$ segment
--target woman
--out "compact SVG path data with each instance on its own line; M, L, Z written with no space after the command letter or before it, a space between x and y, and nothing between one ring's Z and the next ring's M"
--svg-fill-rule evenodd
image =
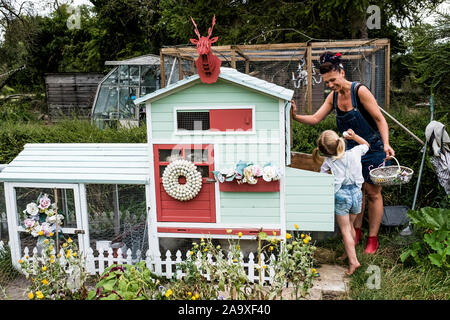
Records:
M369 174L369 170L383 165L384 161L396 155L389 143L389 132L388 125L378 106L376 100L368 88L355 82L351 82L346 79L341 59L341 53L326 52L320 56L320 73L325 84L332 90L321 107L312 115L297 115L297 109L294 99L292 103L293 119L305 124L315 125L325 118L331 111L335 110L338 130L342 133L350 129L370 143L370 150L361 158L364 181L362 188L363 196L362 209L354 223L356 234L355 245L361 238L362 233L361 229L363 217L365 198L368 202L369 235L365 250L366 253L371 254L375 253L379 246L377 237L383 214L383 201L381 193L381 187L372 183ZM353 141L349 140L346 145L347 150L352 148L357 144Z

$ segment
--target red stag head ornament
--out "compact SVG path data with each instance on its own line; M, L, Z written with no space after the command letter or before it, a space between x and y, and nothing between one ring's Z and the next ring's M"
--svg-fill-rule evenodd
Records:
M191 43L196 44L197 52L199 56L195 62L197 69L199 75L202 82L210 84L216 82L220 72L221 60L216 56L212 52L211 48L211 44L216 42L218 39L218 37L214 37L210 38L212 33L213 28L215 24L215 14L212 21L212 26L208 30L208 37L202 37L199 32L196 23L191 16L191 20L195 28L195 32L199 39L190 39Z

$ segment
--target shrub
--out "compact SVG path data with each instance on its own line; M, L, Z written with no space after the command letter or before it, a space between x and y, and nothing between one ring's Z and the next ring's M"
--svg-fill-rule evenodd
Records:
M165 299L171 295L171 291L165 290L160 284L160 280L145 266L145 260L133 265L129 265L125 264L121 265L113 264L105 270L95 288L88 293L87 300L136 300Z
M29 299L43 299L60 300L85 299L87 294L85 283L87 277L87 273L85 269L85 260L79 252L76 244L70 238L64 243L58 255L55 249L55 242L46 238L42 243L42 250L39 256L35 254L32 258L26 256L24 260L20 259L19 262L26 278L31 280L31 283L27 290Z
M416 233L419 234L420 240L414 243L405 251L400 255L403 262L411 257L417 265L424 266L430 263L435 266L445 269L450 269L450 243L449 234L450 236L449 221L450 209L446 209L426 207L419 210L409 210L408 215Z

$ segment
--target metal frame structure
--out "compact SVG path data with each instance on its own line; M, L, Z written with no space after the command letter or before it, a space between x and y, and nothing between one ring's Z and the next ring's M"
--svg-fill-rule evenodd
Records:
M250 63L261 61L299 61L306 56L306 69L308 73L308 83L307 88L308 94L307 109L308 113L312 113L312 72L313 60L319 60L320 55L326 51L339 51L342 55L342 60L356 60L367 59L366 56L371 56L370 62L373 71L375 70L376 64L374 52L385 49L385 59L384 63L385 73L385 97L384 105L385 109L389 111L390 93L390 39L370 39L366 40L353 40L322 42L289 43L279 44L235 45L212 46L212 52L223 62L229 62L231 67L236 69L236 62L245 62L245 73L253 75L250 71ZM161 75L165 74L165 62L169 57L178 59L178 68L179 80L183 79L183 70L182 66L183 62L187 62L191 63L191 74L195 74L195 60L199 57L195 46L164 47L160 51ZM165 77L161 77L161 86L163 89L166 85L166 81ZM371 78L372 83L375 83L375 72L372 72Z

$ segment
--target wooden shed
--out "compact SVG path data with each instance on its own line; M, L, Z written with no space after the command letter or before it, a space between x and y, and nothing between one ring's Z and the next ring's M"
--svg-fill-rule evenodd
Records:
M99 82L103 79L104 75L100 73L45 73L46 97L49 114L54 121L66 117L71 117L74 115L81 118L89 118L91 109Z

